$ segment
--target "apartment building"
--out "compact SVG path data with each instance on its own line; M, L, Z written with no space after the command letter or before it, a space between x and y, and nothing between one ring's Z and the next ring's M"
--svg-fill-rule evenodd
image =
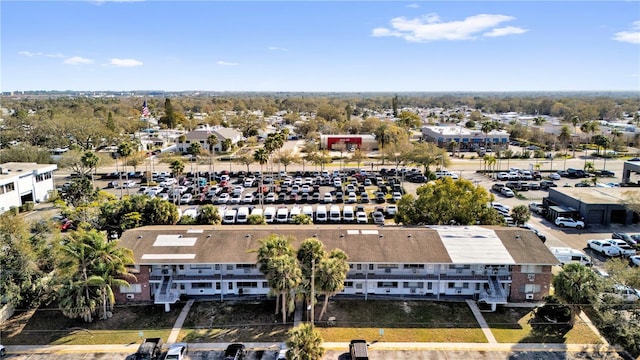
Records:
M46 201L49 195L49 191L54 190L53 171L57 170L57 165L53 164L19 163L13 162L0 164L0 214L6 211L13 207L18 207L28 202L37 202Z
M527 229L491 226L441 226L419 227L356 225L279 225L275 226L150 226L125 231L119 245L133 250L138 280L129 287L119 289L118 301L148 301L165 305L166 310L182 296L210 296L218 299L266 296L269 292L269 285L256 264L256 253L252 251L260 246L259 241L273 234L292 237L292 246L296 249L305 238L317 238L323 242L327 251L338 248L348 253L350 268L342 295L368 299L383 298L474 299L494 306L508 302L537 301L549 294L552 267L560 263L534 233Z

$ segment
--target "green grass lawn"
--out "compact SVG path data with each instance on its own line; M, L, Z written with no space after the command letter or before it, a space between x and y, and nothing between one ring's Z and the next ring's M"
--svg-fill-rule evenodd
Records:
M173 306L171 312L165 313L163 306L145 305L116 307L113 312L113 317L107 320L95 320L91 323L86 323L81 320L66 318L59 310L50 308L42 308L33 312L23 313L17 313L0 327L2 334L2 341L4 345L18 345L22 344L43 345L55 345L66 344L71 345L94 344L125 344L140 341L142 337L160 337L166 339L182 307L181 303Z
M543 331L532 325L534 319L534 315L531 309L523 308L507 308L499 307L497 311L492 313L482 313L485 319L489 325L494 336L499 343L556 343L579 344L597 344L601 342L596 334L592 332L586 324L577 319L573 327L567 331L561 330L559 325L557 331L554 331L553 326L548 327Z
M325 321L317 321L318 329L324 341L331 342L339 342L348 341L355 338L361 338L369 341L406 342L487 342L470 310L465 303L441 303L426 301L376 301L331 301L324 319L334 316L335 322L332 326ZM320 314L321 304L317 307L316 314ZM380 330L383 330L383 336L380 336Z

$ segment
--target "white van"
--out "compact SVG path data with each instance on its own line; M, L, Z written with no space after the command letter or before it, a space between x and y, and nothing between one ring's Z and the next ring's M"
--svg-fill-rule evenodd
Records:
M263 210L261 208L257 207L255 207L251 212L250 216L251 215L252 216L256 215L257 216L263 216Z
M567 247L551 247L550 249L553 254L558 260L562 265L573 262L576 262L586 266L591 266L593 265L592 261L590 257L579 250Z
M326 206L322 205L318 205L316 210L316 214L315 218L316 222L320 222L322 223L327 222L328 218L327 215L327 211Z
M249 208L245 206L243 206L238 209L236 217L236 222L240 224L247 223L248 221L249 212Z
M266 207L264 211L264 217L266 222L269 223L273 223L275 220L276 212L276 208L274 207Z
M290 212L289 215L289 222L293 222L295 217L296 216L300 215L302 212L302 211L301 207L297 206L293 206L295 207L292 207Z
M350 206L346 205L348 206L344 206L343 213L343 218L344 222L354 222L355 220L355 213L353 207L354 206Z
M310 220L314 220L314 216L313 207L309 205L305 205L302 209L302 214L309 216Z
M287 223L289 219L288 216L288 209L285 207L281 207L280 209L279 207L276 213L275 222L282 223Z
M229 209L225 211L223 218L223 223L226 224L233 224L236 222L237 210L233 209Z
M334 222L340 222L341 220L341 214L340 207L337 205L333 205L330 207L329 216L329 221Z

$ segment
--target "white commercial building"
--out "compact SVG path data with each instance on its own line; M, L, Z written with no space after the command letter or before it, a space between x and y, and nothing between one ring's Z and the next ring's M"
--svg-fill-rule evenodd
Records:
M460 126L424 126L422 129L422 134L425 140L436 143L439 147L449 147L453 141L462 150L476 150L481 147L489 147L498 145L505 146L509 143L509 133L503 130L492 130L485 134L480 130L474 129L470 129Z
M13 207L18 207L28 202L39 202L48 200L49 191L54 190L53 171L57 170L57 165L52 164L20 163L11 162L0 164L0 214L6 211Z

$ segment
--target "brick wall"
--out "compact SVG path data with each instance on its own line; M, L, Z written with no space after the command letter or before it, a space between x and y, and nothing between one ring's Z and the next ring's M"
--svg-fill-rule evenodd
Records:
M544 265L541 272L533 274L523 273L519 264L512 267L512 281L510 295L510 302L540 301L549 294L552 277L551 269L553 268L549 265ZM525 285L530 284L540 285L540 291L533 293L533 299L527 299L526 296Z
M141 292L137 293L130 293L133 295L133 299L128 299L126 293L120 293L119 287L113 289L116 300L116 303L121 304L132 302L147 302L151 301L151 295L149 282L150 268L151 267L142 265L141 264L139 273L133 273L136 277L136 281L130 281L130 284L141 284Z

